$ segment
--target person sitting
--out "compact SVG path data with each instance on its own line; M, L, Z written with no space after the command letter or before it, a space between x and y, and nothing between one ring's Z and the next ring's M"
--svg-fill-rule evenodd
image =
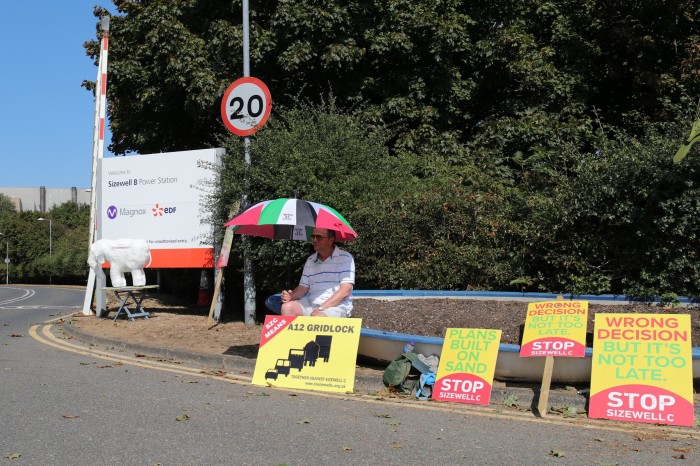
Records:
M306 260L299 285L292 290L285 290L281 292L281 314L292 316L347 317L351 317L352 305L352 291L355 279L355 267L354 260L351 254L335 245L335 231L322 228L314 228L311 238L315 252Z

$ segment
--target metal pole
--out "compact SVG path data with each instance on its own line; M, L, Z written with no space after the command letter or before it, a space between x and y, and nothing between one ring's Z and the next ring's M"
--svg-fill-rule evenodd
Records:
M9 285L9 265L10 261L9 256L9 240L6 240L6 256L5 260L6 268L6 285Z
M253 264L244 248L244 304L245 324L250 325L255 325L256 307L255 298L256 294ZM249 48L249 4L248 0L242 0L243 54L243 73L244 77L250 77ZM246 166L250 167L251 163L250 152L250 141L248 137L244 137L244 158ZM248 188L246 184L242 198L242 208L244 209L248 206L247 193ZM247 239L243 237L244 246Z
M49 267L53 266L52 265L51 256L52 258L52 219L49 219L49 244L50 250L49 248L50 256L50 263ZM52 275L51 270L50 268L49 283L52 284Z
M243 16L242 20L243 34L243 71L244 77L250 77L249 48L249 0L242 0Z

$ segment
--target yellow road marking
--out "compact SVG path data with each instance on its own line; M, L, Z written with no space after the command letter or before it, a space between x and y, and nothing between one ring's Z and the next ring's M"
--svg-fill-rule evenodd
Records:
M483 417L494 419L541 423L558 426L623 433L628 435L645 434L657 437L661 434L665 436L696 439L697 432L692 428L669 426L660 426L638 423L623 423L614 421L583 418L559 419L535 417L530 411L503 412L500 408L432 401L428 402L405 399L395 399L360 393L354 394L343 394L277 387L270 384L270 388L296 394L303 392L304 394L347 401L358 401L386 406L408 407L417 409ZM214 375L203 370L184 366L174 367L168 363L116 354L82 345L77 345L55 336L51 331L52 323L64 318L60 317L41 325L34 325L29 328L29 333L35 340L58 349L92 357L148 369L154 369L184 375L222 381L243 386L250 386L252 378L241 375L226 374L225 376ZM263 389L266 387L252 386L251 388Z
M161 362L111 353L73 344L52 334L50 325L34 325L29 328L29 333L35 340L52 347L82 355L130 365L148 369L155 369L183 375L195 376L215 380L221 380L225 378L210 374L202 370L185 366L177 367ZM238 376L227 374L225 380L231 383L236 383L248 385L252 379L244 376Z

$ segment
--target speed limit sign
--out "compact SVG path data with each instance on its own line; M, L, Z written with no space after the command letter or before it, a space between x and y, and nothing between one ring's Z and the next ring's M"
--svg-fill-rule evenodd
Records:
M239 136L247 136L253 134L265 124L269 117L271 109L271 97L268 87L260 80L253 77L244 77L233 82L225 92L221 104L221 115L224 123L229 130Z

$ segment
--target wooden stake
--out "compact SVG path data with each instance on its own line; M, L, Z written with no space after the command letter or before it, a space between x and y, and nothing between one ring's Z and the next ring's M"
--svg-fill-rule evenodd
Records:
M210 307L210 311L208 317L208 325L212 325L213 317L215 311L220 291L222 278L223 274L223 268L217 268L216 273L215 286L211 304Z
M218 268L218 261L215 268L216 275L215 280L215 286L208 319L208 325L212 325L213 317L218 301L221 285L224 270L223 269L226 265ZM233 236L233 231L232 226L226 229L219 257L225 257L227 263L231 248ZM240 209L240 203L235 203L232 207L230 211L229 217L232 217Z
M545 364L543 374L541 387L539 395L538 407L538 411L541 417L545 417L547 415L548 407L548 400L552 376L553 371L554 357L552 356L545 356ZM562 295L558 295L556 299L558 301L563 301L564 299Z
M545 417L547 414L548 404L548 400L550 388L553 369L554 360L554 356L545 356L545 364L540 392L539 397L538 407L538 411L541 417Z

